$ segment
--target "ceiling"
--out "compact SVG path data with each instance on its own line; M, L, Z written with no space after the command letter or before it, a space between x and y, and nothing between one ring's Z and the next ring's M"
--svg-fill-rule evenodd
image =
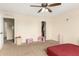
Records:
M39 15L37 16L46 15L58 15L63 13L74 9L79 7L79 3L62 3L62 5L54 7L49 8L54 12L50 13L49 12L37 13L37 11L41 8L39 7L30 7L30 5L40 5L40 3L0 3L0 11L10 13L15 13L24 15L28 15L32 16L30 15L34 16L32 15L36 16Z

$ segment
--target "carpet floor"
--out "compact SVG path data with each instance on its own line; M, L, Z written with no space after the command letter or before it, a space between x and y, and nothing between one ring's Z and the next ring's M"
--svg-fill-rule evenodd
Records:
M5 43L2 49L1 51L0 49L0 56L47 56L46 51L45 51L48 46L53 46L58 44L58 42L52 40L48 40L45 42L34 42L30 44L23 44L19 46L16 46L18 45L11 43L13 42L9 42Z

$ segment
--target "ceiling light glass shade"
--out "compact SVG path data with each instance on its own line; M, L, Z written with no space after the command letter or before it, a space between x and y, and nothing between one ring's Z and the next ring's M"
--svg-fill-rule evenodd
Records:
M48 9L45 9L45 12L48 12Z
M41 12L44 12L45 11L45 7L44 9L43 7Z
M48 12L48 9L46 8L42 8L42 11L40 12Z

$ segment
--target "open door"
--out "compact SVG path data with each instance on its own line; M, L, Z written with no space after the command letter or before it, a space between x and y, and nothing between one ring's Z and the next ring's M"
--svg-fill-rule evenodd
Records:
M3 46L3 41L4 43L3 39L4 41L3 29L3 19L0 15L0 50Z

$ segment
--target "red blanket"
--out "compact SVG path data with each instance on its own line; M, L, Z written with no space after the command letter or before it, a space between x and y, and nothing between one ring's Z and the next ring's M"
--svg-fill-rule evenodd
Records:
M50 56L79 56L79 46L72 44L59 44L61 45L52 46L47 48L47 54Z

